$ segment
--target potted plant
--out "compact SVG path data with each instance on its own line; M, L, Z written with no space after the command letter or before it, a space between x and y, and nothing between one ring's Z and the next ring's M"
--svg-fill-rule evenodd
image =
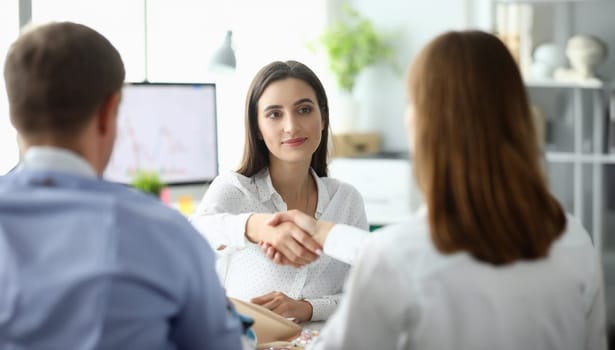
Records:
M135 175L132 182L133 187L142 191L153 195L159 197L162 189L165 185L161 180L157 171L143 171L139 170Z
M393 49L375 29L370 20L364 17L349 5L345 4L342 9L342 15L339 21L326 29L319 38L319 42L326 51L330 70L334 73L339 87L345 91L351 93L355 84L358 74L366 67L381 61L393 63Z
M357 11L347 4L342 7L341 15L338 21L326 28L319 38L317 44L324 49L327 57L329 69L335 76L340 92L337 102L339 107L334 111L335 118L338 118L338 130L334 128L335 132L351 131L356 123L358 108L352 94L358 75L367 67L380 62L386 62L395 67L394 58L394 50L381 34L377 32L370 20L364 17Z

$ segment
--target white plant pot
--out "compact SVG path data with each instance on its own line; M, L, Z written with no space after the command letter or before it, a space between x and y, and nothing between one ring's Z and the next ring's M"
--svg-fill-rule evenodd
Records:
M336 94L330 104L329 119L330 119L331 129L334 134L354 132L358 130L359 114L359 103L351 93L341 92Z

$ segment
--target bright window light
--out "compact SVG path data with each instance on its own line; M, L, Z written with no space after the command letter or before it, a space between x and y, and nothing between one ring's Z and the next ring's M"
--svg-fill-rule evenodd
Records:
M145 48L144 11L144 3L140 1L108 0L100 1L65 0L32 0L32 23L41 24L53 21L71 21L86 25L98 31L110 40L120 53L125 64L127 81L143 81L145 77L144 52Z
M10 123L8 104L5 88L4 80L0 84L0 147L2 156L0 158L0 175L5 174L17 164L19 156L15 130ZM19 26L18 0L10 0L8 1L0 1L0 67L0 71L4 71L4 64L6 55L9 47L18 36Z

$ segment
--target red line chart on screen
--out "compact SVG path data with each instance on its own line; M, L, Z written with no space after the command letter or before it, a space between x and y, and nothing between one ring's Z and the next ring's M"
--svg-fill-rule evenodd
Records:
M209 181L217 175L217 159L215 93L213 85L198 86L186 85L130 85L124 88L122 101L118 115L117 134L113 154L104 175L106 179L128 184L137 171L157 171L165 183L199 182Z

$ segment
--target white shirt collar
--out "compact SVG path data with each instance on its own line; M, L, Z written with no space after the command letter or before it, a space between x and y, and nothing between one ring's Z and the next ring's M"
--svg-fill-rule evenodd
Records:
M53 171L62 172L90 177L97 177L96 171L84 158L71 151L62 148L43 146L33 146L28 148L21 161L20 168L27 169Z
M262 202L269 200L275 195L279 196L279 195L272 183L271 177L268 168L265 168L253 177L254 181L257 186L259 199ZM328 203L329 195L327 187L313 169L310 167L310 172L314 179L317 187L318 199L316 211L316 217L318 218L323 213L324 209Z
M264 202L270 199L273 195L277 193L272 183L271 177L268 168L265 168L253 176L253 180L256 185L258 191L258 195L260 202Z

